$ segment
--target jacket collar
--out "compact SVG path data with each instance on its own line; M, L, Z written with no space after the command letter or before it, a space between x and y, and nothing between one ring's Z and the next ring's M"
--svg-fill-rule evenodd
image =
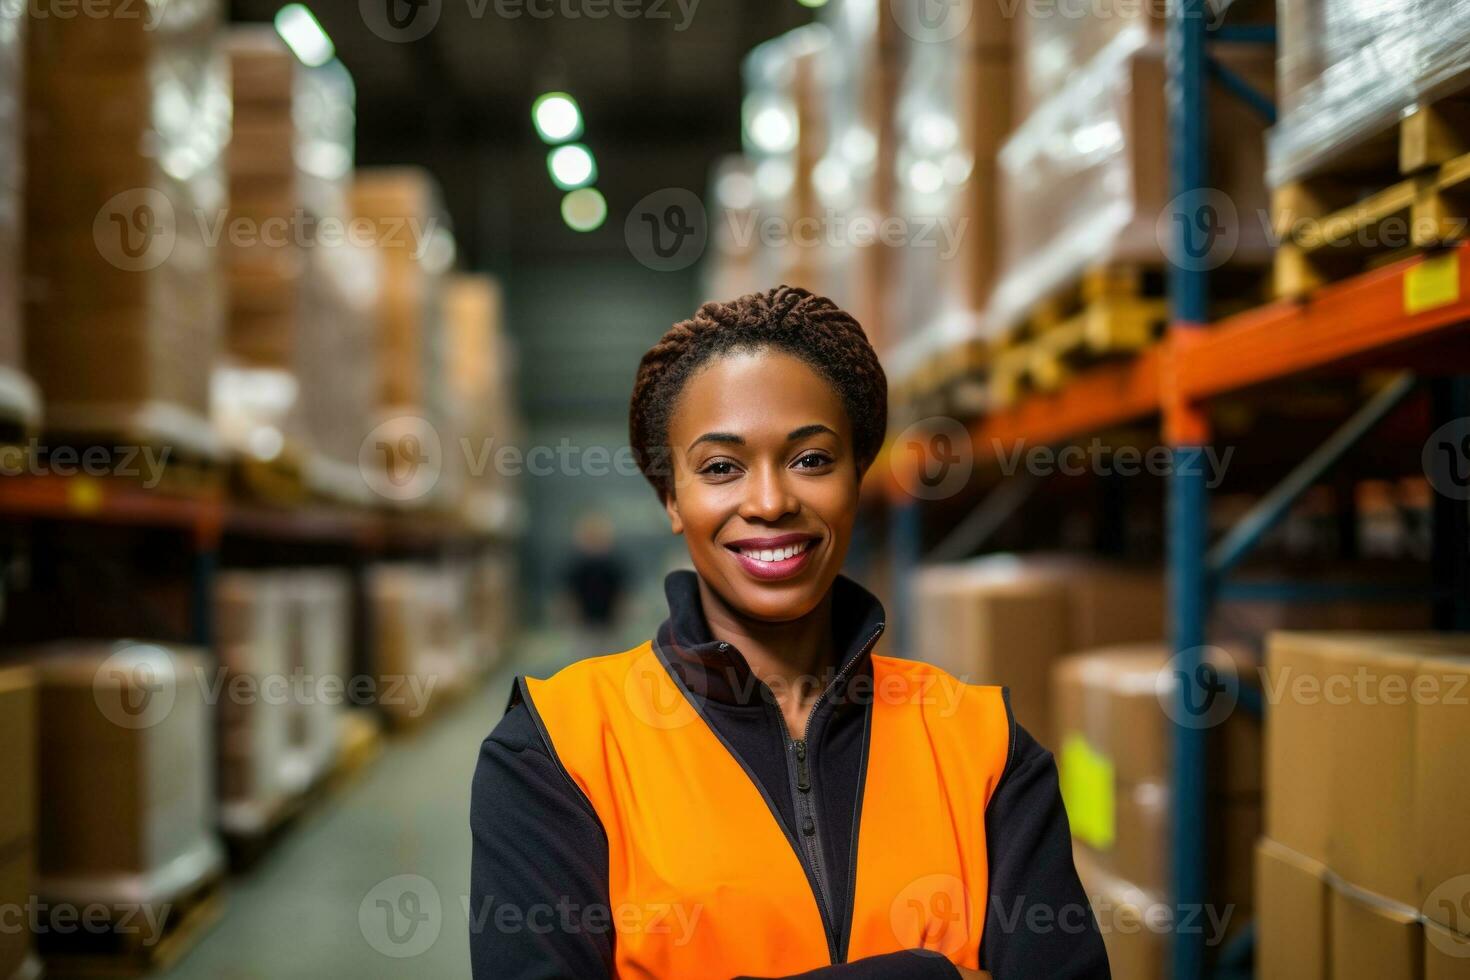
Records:
M744 657L734 645L713 638L701 604L697 573L688 569L670 572L663 583L670 614L658 629L654 646L663 662L695 697L733 705L760 705L765 688L754 675ZM851 579L839 573L832 587L832 619L837 662L822 680L824 689L835 677L841 680L826 697L837 704L843 704L846 688L854 678L871 674L871 649L886 625L884 609L876 596Z

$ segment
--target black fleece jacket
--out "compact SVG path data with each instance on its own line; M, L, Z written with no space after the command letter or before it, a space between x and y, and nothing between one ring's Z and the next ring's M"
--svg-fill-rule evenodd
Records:
M470 819L473 841L469 918L472 965L477 980L589 980L613 977L615 931L610 920L608 888L608 840L596 814L566 776L528 706L518 677L506 713L483 743L473 785ZM1010 758L985 813L990 891L979 965L997 980L1110 980L1101 937L1073 864L1069 831L1052 756L1012 719ZM703 613L694 571L675 571L664 582L670 612L653 642L656 653L696 708L777 809L786 834L795 843L795 806L788 776L786 727L774 700L732 645L713 640ZM845 696L854 678L871 675L871 648L884 627L883 609L873 594L840 575L833 592L834 638L840 659L831 684L810 715L807 751L840 950L846 951L851 907L854 814L859 810L870 699ZM904 951L820 968L800 976L812 980L953 980L959 973L945 958L929 951Z

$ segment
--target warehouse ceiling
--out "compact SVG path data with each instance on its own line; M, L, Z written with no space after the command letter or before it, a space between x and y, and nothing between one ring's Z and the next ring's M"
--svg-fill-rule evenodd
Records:
M810 19L811 11L792 0L320 0L312 6L358 85L358 150L359 164L422 163L442 182L468 266L495 267L561 253L614 252L621 247L621 215L642 196L665 186L683 186L702 193L712 160L739 147L740 62L755 44ZM594 151L611 213L602 231L580 236L564 228L559 215L560 195L546 175L545 148L535 136L528 113L536 94L559 88L577 97L587 122L584 142ZM235 21L269 21L281 0L234 0L230 10ZM390 8L398 23L410 25L396 30L387 19Z

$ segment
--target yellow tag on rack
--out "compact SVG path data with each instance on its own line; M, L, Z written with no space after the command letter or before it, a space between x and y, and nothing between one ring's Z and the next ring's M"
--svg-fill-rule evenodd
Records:
M67 482L67 503L72 510L81 513L93 513L101 509L104 496L104 489L97 480L86 476L74 476Z
M1412 315L1448 305L1460 300L1460 268L1458 250L1440 256L1429 258L1409 269L1404 276L1404 307L1407 314Z
M1100 851L1112 848L1116 834L1116 803L1114 795L1114 764L1108 756L1094 749L1080 734L1071 733L1064 740L1058 762L1061 792L1073 834L1078 839Z

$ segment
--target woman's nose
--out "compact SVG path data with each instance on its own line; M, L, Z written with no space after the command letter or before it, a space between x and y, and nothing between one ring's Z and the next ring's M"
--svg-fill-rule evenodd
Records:
M741 516L771 522L797 510L798 506L795 498L786 485L781 470L776 467L758 467L752 471L746 483L747 491L741 504Z

